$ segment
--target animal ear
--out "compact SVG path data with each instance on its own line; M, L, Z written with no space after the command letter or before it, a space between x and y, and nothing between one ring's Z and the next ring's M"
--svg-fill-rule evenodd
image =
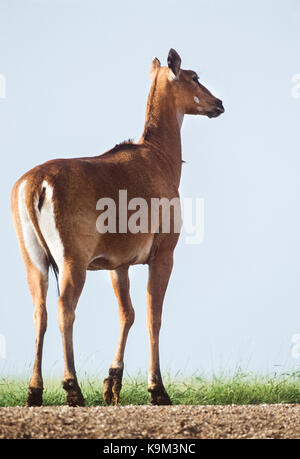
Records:
M180 69L181 63L181 59L178 53L172 48L171 48L169 52L167 62L168 62L168 66L175 76L178 76Z
M152 61L152 63L150 71L150 77L153 78L157 70L161 67L161 62L160 64L159 58L158 60L155 56Z

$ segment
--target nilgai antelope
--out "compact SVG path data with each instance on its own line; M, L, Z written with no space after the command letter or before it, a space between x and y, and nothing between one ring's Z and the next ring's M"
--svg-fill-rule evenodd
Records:
M172 48L168 55L168 66L162 67L158 58L153 59L150 74L152 82L147 104L145 126L141 139L136 143L126 141L100 156L68 159L58 159L49 161L32 169L21 177L13 187L11 201L13 220L26 270L28 283L34 306L34 321L36 332L36 349L32 376L30 380L27 399L27 406L42 405L43 382L41 369L43 340L47 325L46 299L49 267L53 268L57 276L59 290L58 309L58 320L62 338L65 366L63 384L68 406L84 405L84 399L77 381L74 363L73 346L73 327L76 306L85 282L87 270L110 270L112 284L119 305L120 335L116 352L103 387L104 400L108 403L118 404L122 381L124 352L128 333L134 321L134 310L130 299L128 269L133 264L149 264L149 275L147 289L147 325L150 343L150 362L148 384L152 405L166 405L171 403L162 381L159 359L159 338L163 302L173 263L173 252L178 240L179 232L171 229L168 233L161 231L161 213L157 228L146 232L114 231L98 231L96 221L100 214L97 203L100 198L108 198L119 204L119 190L127 190L128 199L136 197L143 198L149 205L152 198L177 198L182 166L180 129L185 114L205 115L211 118L219 116L224 110L221 100L215 97L200 83L195 71L181 69L181 58ZM174 213L170 212L170 221L174 224ZM117 215L117 223L121 218Z

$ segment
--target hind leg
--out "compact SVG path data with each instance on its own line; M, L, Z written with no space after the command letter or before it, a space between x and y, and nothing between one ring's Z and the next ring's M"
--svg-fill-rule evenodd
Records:
M73 325L75 318L75 309L84 284L85 283L86 271L85 267L80 267L80 264L65 262L62 269L60 272L60 297L58 303L58 320L62 338L65 365L64 378L62 383L63 387L66 392L66 398L68 406L84 406L84 399L80 388L78 384L75 369L73 347Z
M42 374L42 355L44 336L47 326L46 298L48 286L48 274L42 273L34 266L31 264L27 268L27 277L29 286L33 301L34 309L34 316L33 314L36 336L35 357L32 376L29 385L27 399L27 406L41 406L42 404L43 383ZM45 260L45 267L46 265L46 258Z
M103 396L106 403L109 404L117 405L119 400L119 395L122 385L123 368L124 368L123 360L128 333L134 321L134 316L135 316L129 293L129 287L128 268L120 268L114 271L111 271L111 278L114 291L118 302L119 308L120 328L121 326L119 341L114 359L109 369L109 376L104 381L103 392Z
M42 353L44 336L47 325L46 298L48 286L48 275L49 265L46 254L38 238L28 214L26 206L25 191L26 181L23 181L20 185L13 188L11 200L13 221L15 228L20 248L21 253L26 269L28 285L31 293L34 307L34 322L36 333L36 339L35 358L32 376L29 385L27 400L27 406L38 406L42 404L43 381L42 378Z

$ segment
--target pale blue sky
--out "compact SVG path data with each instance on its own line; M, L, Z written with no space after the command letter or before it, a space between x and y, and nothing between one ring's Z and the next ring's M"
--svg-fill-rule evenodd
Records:
M0 99L1 203L1 234L2 246L0 334L6 336L7 358L0 360L0 374L28 371L33 361L35 335L32 318L33 309L10 216L9 197L13 183L28 169L51 158L97 155L127 138L139 138L143 128L146 99L150 84L149 70L153 56L157 56L165 66L169 48L174 47L182 56L182 66L197 71L203 84L223 101L226 111L221 118L185 117L182 132L184 166L181 185L182 196L205 198L205 239L201 245L186 245L182 238L175 253L175 265L165 301L161 339L161 370L181 373L232 371L240 364L246 370L265 372L299 369L300 359L291 358L291 338L300 331L300 139L299 134L300 100L292 97L292 76L300 73L300 3L296 0L279 1L273 0L240 1L236 0L139 1L65 0L0 0L0 73L6 77L6 99ZM74 332L75 352L78 373L105 374L114 355L119 329L117 306L106 272L90 273L78 306ZM129 336L125 359L127 372L133 376L139 369L146 374L148 366L148 339L145 323L145 292L147 267L132 268L131 292L137 318ZM56 291L53 278L48 297L49 324L45 339L44 373L62 375L62 347L57 321Z

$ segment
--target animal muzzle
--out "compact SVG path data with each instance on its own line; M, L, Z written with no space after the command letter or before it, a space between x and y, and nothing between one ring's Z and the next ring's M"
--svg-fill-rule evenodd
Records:
M224 113L225 109L224 109L222 101L220 99L216 99L215 101L215 105L213 109L207 113L207 116L210 118L217 117L223 113Z

